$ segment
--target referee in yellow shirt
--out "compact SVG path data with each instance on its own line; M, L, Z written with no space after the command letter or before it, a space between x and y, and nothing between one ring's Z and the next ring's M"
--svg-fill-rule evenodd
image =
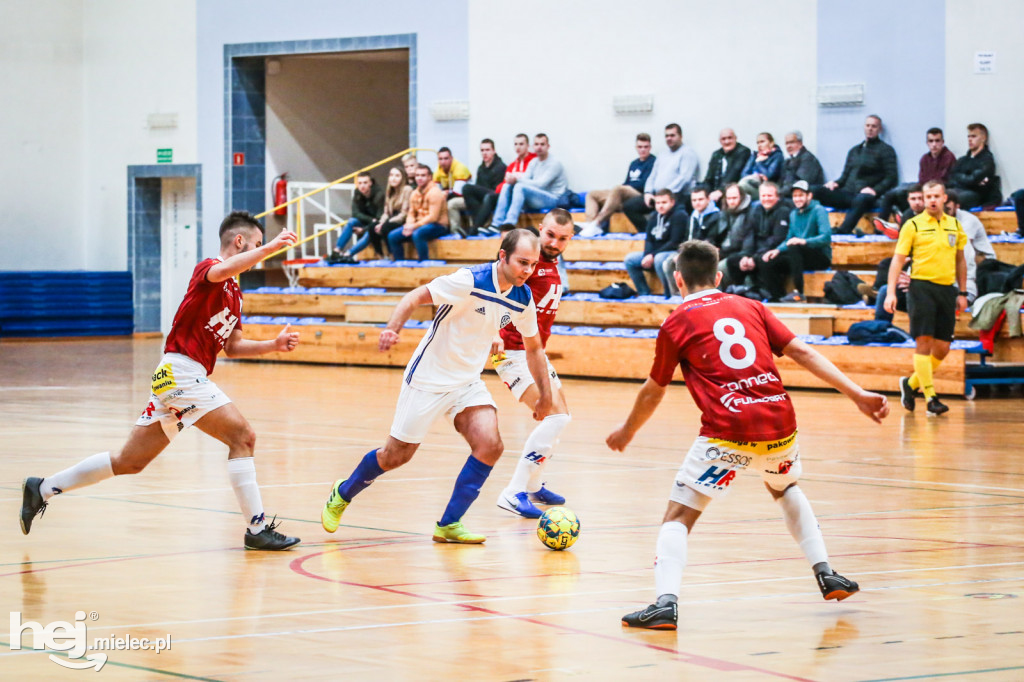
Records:
M933 373L948 353L954 334L956 315L967 308L966 276L967 268L963 249L968 239L958 219L943 213L947 197L944 184L932 180L923 186L925 211L904 223L901 228L888 276L888 292L884 305L886 311L893 313L896 307L897 279L908 257L912 257L911 278L907 299L911 335L917 343L913 360L914 374L900 379L901 404L911 412L915 407L915 391L921 390L927 399L927 413L939 416L950 409L938 400L933 383Z

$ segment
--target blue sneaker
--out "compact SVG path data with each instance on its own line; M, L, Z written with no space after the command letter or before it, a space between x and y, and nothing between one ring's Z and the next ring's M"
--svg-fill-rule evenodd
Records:
M539 518L542 514L541 510L532 504L526 492L519 492L513 493L506 489L499 496L497 500L497 506L518 515L531 519Z
M541 489L535 492L529 494L529 498L534 502L546 505L563 505L565 502L565 497L553 492L546 488L542 485Z

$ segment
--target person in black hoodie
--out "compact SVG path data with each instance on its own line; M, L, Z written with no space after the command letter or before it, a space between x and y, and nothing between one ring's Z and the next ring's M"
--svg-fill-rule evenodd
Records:
M375 224L383 213L384 199L384 191L376 183L368 171L358 173L356 180L356 189L353 193L352 202L352 218L345 224L337 241L330 259L334 262L354 262L354 258L344 253L344 249L354 234L358 236L362 235L369 226Z
M751 150L737 141L736 133L730 128L725 128L719 133L720 148L711 154L703 184L708 189L710 201L719 203L726 187L730 184L738 182L751 154Z
M471 218L470 235L475 235L492 215L498 199L497 187L504 179L507 167L495 150L495 145L492 139L486 138L480 142L480 150L482 161L476 173L476 183L466 183L461 190L466 209Z
M749 216L752 198L739 188L738 183L732 183L725 188L724 197L724 206L720 214L718 230L721 240L719 244L719 271L723 273L722 287L737 283L729 280L727 264L728 257L740 251L746 231L746 222Z
M837 209L847 209L844 221L835 231L840 234L852 234L863 215L875 208L877 200L898 184L897 156L894 149L879 138L882 127L881 119L874 114L866 118L864 127L865 141L851 148L847 155L843 171L839 179L812 188L812 192L822 205Z
M685 209L677 203L673 192L669 189L663 188L655 193L655 210L647 220L644 250L630 253L624 258L624 265L633 282L638 295L650 295L651 291L644 276L644 270L653 270L661 280L666 297L672 294L667 282L663 267L664 261L674 255L679 246L685 239L688 229L688 215Z
M968 124L968 153L957 159L950 173L949 184L950 188L956 191L964 210L985 205L991 206L1001 203L1002 198L995 171L996 171L994 158L987 145L988 137L987 127L980 123Z
M741 246L739 252L731 254L725 261L731 281L736 284L741 284L748 275L752 277L754 286L764 289L760 271L768 265L761 259L765 253L781 245L789 231L789 208L779 201L778 185L770 181L764 181L759 188L760 203L754 205L744 223ZM731 239L736 239L741 235L733 235Z

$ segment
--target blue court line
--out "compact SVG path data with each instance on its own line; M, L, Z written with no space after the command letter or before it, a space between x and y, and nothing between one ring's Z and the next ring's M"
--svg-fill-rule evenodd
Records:
M931 679L942 677L979 674L1017 670L1024 670L1024 666L1009 667L986 669L980 669L954 672L927 674L913 676L871 679L872 680L864 680L861 682L895 682L911 680Z
M104 666L112 666L144 671L183 679L196 680L207 682L223 682L223 680L214 678L195 676L182 673L113 661L108 658ZM27 652L45 653L68 658L67 653L56 651L28 649L22 649ZM0 646L10 648L10 644L6 642L0 641Z

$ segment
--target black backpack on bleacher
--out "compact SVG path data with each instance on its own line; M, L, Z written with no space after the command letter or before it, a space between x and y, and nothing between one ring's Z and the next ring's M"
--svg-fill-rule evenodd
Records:
M839 305L847 305L856 303L862 300L860 295L857 290L857 285L864 282L852 273L845 271L837 271L830 282L824 284L824 290L825 298L830 302Z

